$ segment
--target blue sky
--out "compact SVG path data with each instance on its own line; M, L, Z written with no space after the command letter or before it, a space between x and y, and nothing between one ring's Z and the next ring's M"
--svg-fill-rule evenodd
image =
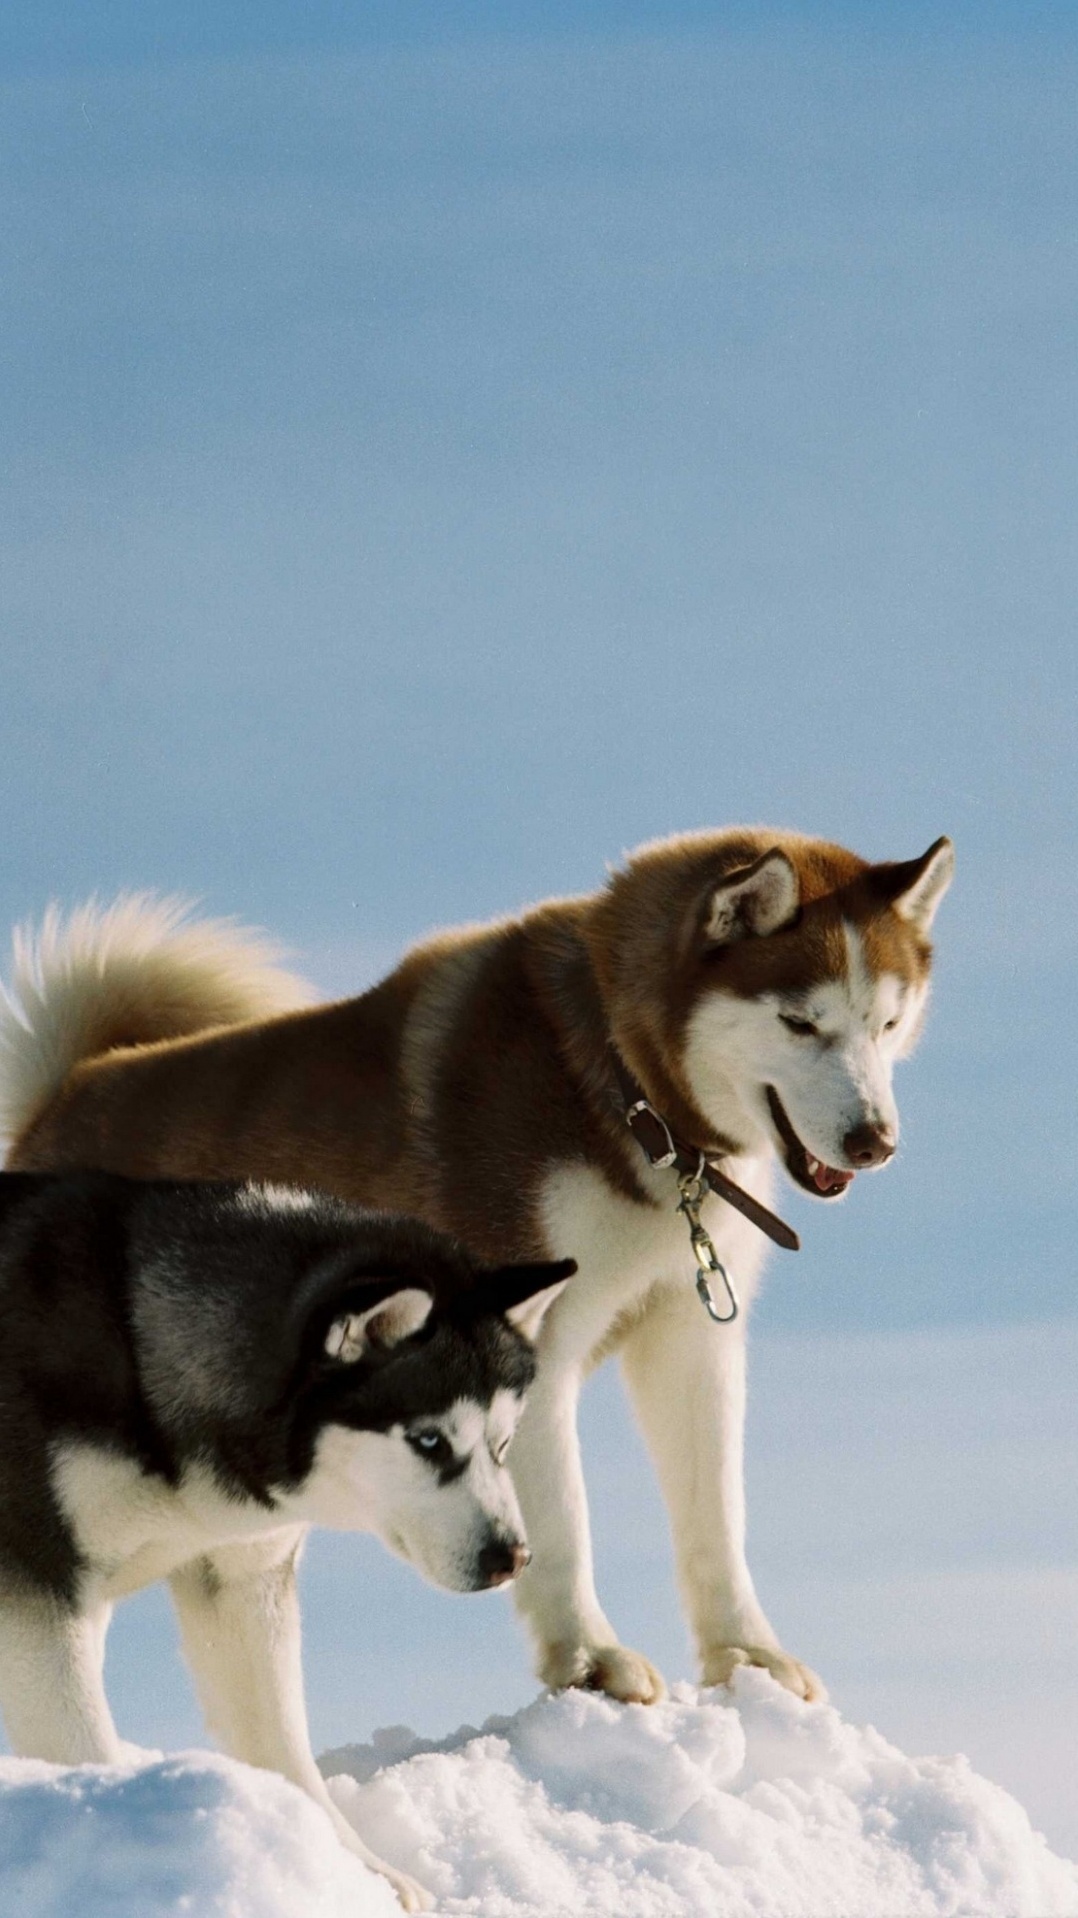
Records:
M278 931L328 990L360 987L427 928L594 886L626 846L677 828L761 818L840 838L871 857L909 857L950 831L960 874L940 917L937 1003L924 1045L899 1084L907 1135L899 1163L830 1211L789 1198L806 1246L796 1262L777 1255L759 1316L762 1339L939 1335L977 1340L979 1327L1074 1321L1076 863L1074 499L1078 448L1078 197L1074 108L1078 39L1071 7L558 5L12 7L0 25L0 280L3 626L1 921L125 886L177 888ZM1075 1523L1064 1502L1033 1537L981 1543L984 1563L1040 1564ZM953 1682L956 1731L982 1680ZM869 1398L849 1427L852 1447L871 1445ZM933 1561L909 1534L909 1576Z
M424 929L596 884L625 846L664 831L749 817L820 830L877 857L911 857L945 829L958 843L959 883L941 918L939 1005L921 1058L906 1070L904 1160L836 1216L813 1210L806 1254L763 1308L784 1323L902 1323L1070 1311L1074 1077L1067 986L1075 945L1074 504L1076 455L1075 32L1036 15L1025 29L1005 9L936 19L839 8L768 13L588 12L584 30L481 32L478 14L402 9L395 34L363 8L292 47L286 11L181 12L148 58L148 14L100 9L66 60L23 13L24 63L2 98L5 663L1 766L10 834L0 884L3 917L131 884L184 890L277 929L335 991L362 985Z
M1022 40L1071 26L1069 0L949 0L943 8L923 0L741 0L589 0L454 0L448 6L438 0L312 0L299 9L286 0L192 0L181 8L145 4L143 0L104 0L76 10L59 0L12 0L0 25L0 51L7 71L36 74L109 64L124 66L182 58L274 52L301 53L395 46L420 47L454 42L626 36L630 33L656 35L770 25L839 28L845 36L870 36L875 40L944 40L968 35L1017 34Z

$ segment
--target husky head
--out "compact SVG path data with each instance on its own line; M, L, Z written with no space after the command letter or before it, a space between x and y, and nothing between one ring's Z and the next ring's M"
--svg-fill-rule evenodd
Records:
M454 1591L477 1591L508 1582L529 1560L521 1514L505 1460L535 1368L533 1347L544 1315L575 1268L571 1260L481 1272L469 1284L446 1295L438 1273L358 1274L345 1265L316 1276L302 1304L305 1381L298 1419L311 1464L287 1502L298 1514L334 1528L369 1530L436 1584Z
M737 1153L773 1145L793 1182L818 1198L844 1194L858 1170L882 1167L895 1153L900 1125L892 1088L893 1066L916 1042L928 997L931 920L953 876L951 841L941 837L920 859L872 866L842 848L792 834L754 831L694 836L644 849L612 889L638 881L633 917L640 932L646 911L675 928L664 958L669 992L662 1027L623 991L622 1002L635 1022L627 1049L638 1061L672 1060L670 1106L690 1137L711 1134Z

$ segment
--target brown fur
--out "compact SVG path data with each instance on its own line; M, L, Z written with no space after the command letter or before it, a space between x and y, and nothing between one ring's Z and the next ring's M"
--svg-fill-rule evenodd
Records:
M656 1103L685 1137L701 1139L706 1129L680 1069L685 1024L702 991L754 992L802 987L845 967L842 917L857 921L870 965L922 977L930 948L889 905L920 864L874 867L836 845L760 828L690 835L646 846L596 895L547 903L514 920L443 936L413 950L385 981L357 998L191 1037L102 1052L76 1066L56 1096L15 1141L8 1164L17 1170L93 1166L143 1177L252 1177L320 1187L348 1199L422 1216L498 1262L545 1255L537 1204L544 1171L560 1161L599 1165L615 1188L647 1204L611 1080L611 1038ZM715 885L777 846L799 875L803 911L790 930L713 949L702 932Z

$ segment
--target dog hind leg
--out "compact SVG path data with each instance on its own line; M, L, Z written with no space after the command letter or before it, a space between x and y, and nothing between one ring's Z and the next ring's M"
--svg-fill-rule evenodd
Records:
M406 1912L427 1909L431 1900L422 1887L372 1852L333 1802L311 1752L302 1676L300 1620L295 1571L302 1539L292 1530L259 1541L220 1548L173 1573L169 1581L180 1623L182 1639L208 1725L228 1754L251 1765L276 1771L303 1789L327 1812L342 1843L391 1884Z
M0 1706L12 1749L18 1756L39 1758L61 1765L120 1762L124 1753L105 1695L103 1676L104 1642L112 1607L103 1603L86 1612L72 1611L48 1597L6 1599L0 1605Z

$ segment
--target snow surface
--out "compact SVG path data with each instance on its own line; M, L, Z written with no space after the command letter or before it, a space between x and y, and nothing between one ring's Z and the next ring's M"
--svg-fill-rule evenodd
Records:
M964 1758L907 1758L873 1731L848 1726L831 1706L803 1706L761 1672L743 1672L733 1695L680 1686L660 1708L624 1707L586 1692L540 1698L514 1717L463 1730L434 1746L399 1728L323 1758L335 1800L371 1845L433 1889L440 1911L498 1918L867 1918L1078 1918L1078 1867L1054 1856L1014 1799L972 1772ZM121 1767L58 1768L32 1761L0 1760L0 1911L26 1918L321 1918L397 1918L399 1907L385 1884L342 1849L324 1813L286 1782L212 1755L192 1753L166 1759L142 1756Z
M122 1766L64 1769L33 1760L0 1759L0 1913L7 1918L251 1918L401 1918L400 1907L388 1887L341 1847L324 1812L285 1780L208 1753L189 1753L167 1758L141 1756Z

